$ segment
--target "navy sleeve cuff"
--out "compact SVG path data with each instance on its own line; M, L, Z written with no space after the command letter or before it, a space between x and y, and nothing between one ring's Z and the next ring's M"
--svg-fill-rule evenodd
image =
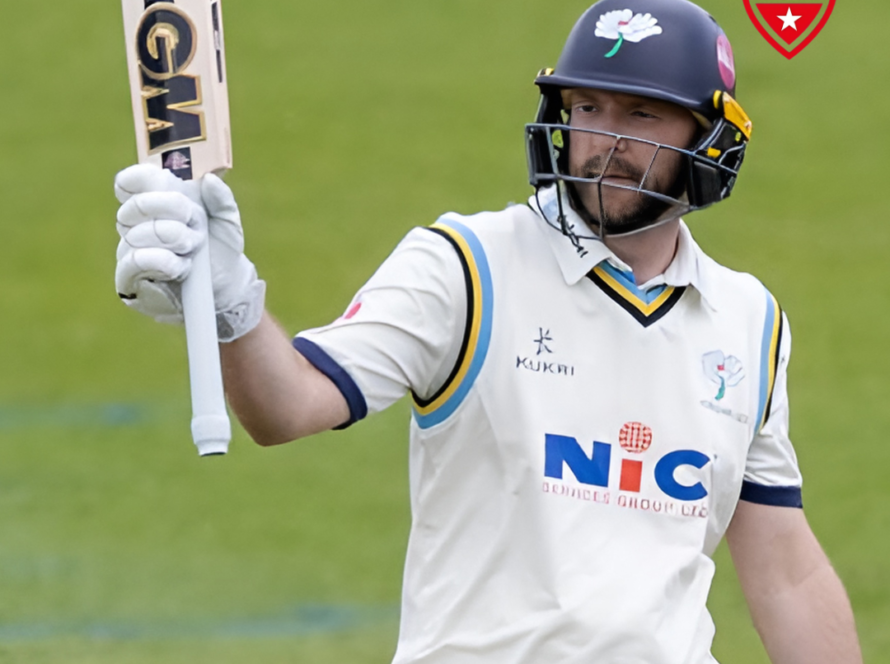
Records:
M766 486L747 481L744 481L741 489L740 500L759 504L782 507L803 508L802 501L801 488L796 486Z
M335 360L316 344L306 338L296 337L293 341L294 348L299 352L317 369L326 376L335 384L346 400L350 411L350 419L334 429L344 429L367 416L367 406L364 396L352 378Z

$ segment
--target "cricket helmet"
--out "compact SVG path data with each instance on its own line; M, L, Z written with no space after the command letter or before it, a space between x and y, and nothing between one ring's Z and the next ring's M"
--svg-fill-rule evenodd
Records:
M734 187L753 125L735 98L735 68L729 39L708 12L687 0L600 0L580 17L570 34L555 69L542 69L535 81L542 93L536 120L525 127L530 182L536 189L556 183L573 191L572 182L591 182L601 187L610 185L586 178L572 178L568 173L568 149L572 132L607 133L569 127L570 115L565 109L561 91L570 88L588 88L644 96L674 103L690 110L703 127L695 144L684 150L650 142L656 149L681 153L681 177L686 178L682 193L673 197L646 189L646 176L635 190L661 200L667 208L657 220L641 221L639 227L625 227L623 232L632 232L708 206L727 198ZM631 136L609 135L619 139L636 140Z

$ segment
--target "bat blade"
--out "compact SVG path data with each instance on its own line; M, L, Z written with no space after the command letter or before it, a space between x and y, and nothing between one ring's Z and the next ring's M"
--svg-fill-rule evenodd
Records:
M220 173L232 167L232 152L221 4L220 0L179 0L164 2L149 0L122 0L127 47L127 57L139 163L152 163L170 170L184 179L197 179L209 172Z
M151 163L169 170L184 180L197 179L210 172L221 174L232 166L231 139L220 0L122 0L128 64L139 163ZM231 428L226 409L221 371L210 266L209 243L205 243L194 256L192 268L181 289L188 349L193 417L192 428L193 439L201 456L226 454L231 436Z

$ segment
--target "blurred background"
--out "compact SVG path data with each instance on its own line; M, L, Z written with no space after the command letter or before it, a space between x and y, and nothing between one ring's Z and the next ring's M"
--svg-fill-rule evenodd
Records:
M115 248L113 174L136 159L120 11L118 0L82 0L47 4L0 3L0 228L0 662L343 662L387 664L394 651L403 556L409 524L407 481L407 403L349 429L271 450L259 449L238 429L228 457L199 460L190 441L187 368L182 330L157 325L122 306L113 286ZM326 323L341 314L353 294L412 226L430 224L443 212L497 209L528 197L522 127L536 112L535 72L555 63L569 29L589 3L585 0L328 0L324 3L224 0L236 169L227 176L242 207L249 255L269 285L268 305L290 331ZM774 51L751 25L741 1L702 0L731 36L738 66L738 97L756 124L747 160L732 200L688 219L699 243L721 263L759 275L788 312L795 336L791 371L792 431L805 477L804 499L809 519L851 594L867 662L890 662L890 482L890 389L889 238L887 183L890 56L878 27L890 23L890 4L873 0L838 4L820 36L791 62ZM767 663L723 547L710 603L718 628L714 654L725 664Z

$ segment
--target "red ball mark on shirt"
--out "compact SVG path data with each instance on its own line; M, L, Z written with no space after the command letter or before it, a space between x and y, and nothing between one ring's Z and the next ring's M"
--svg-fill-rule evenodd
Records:
M643 453L649 448L652 442L652 432L651 428L639 422L630 422L624 424L619 435L619 444L625 450L632 453Z
M344 320L348 320L352 318L358 313L361 308L362 304L361 302L353 303L342 317Z

